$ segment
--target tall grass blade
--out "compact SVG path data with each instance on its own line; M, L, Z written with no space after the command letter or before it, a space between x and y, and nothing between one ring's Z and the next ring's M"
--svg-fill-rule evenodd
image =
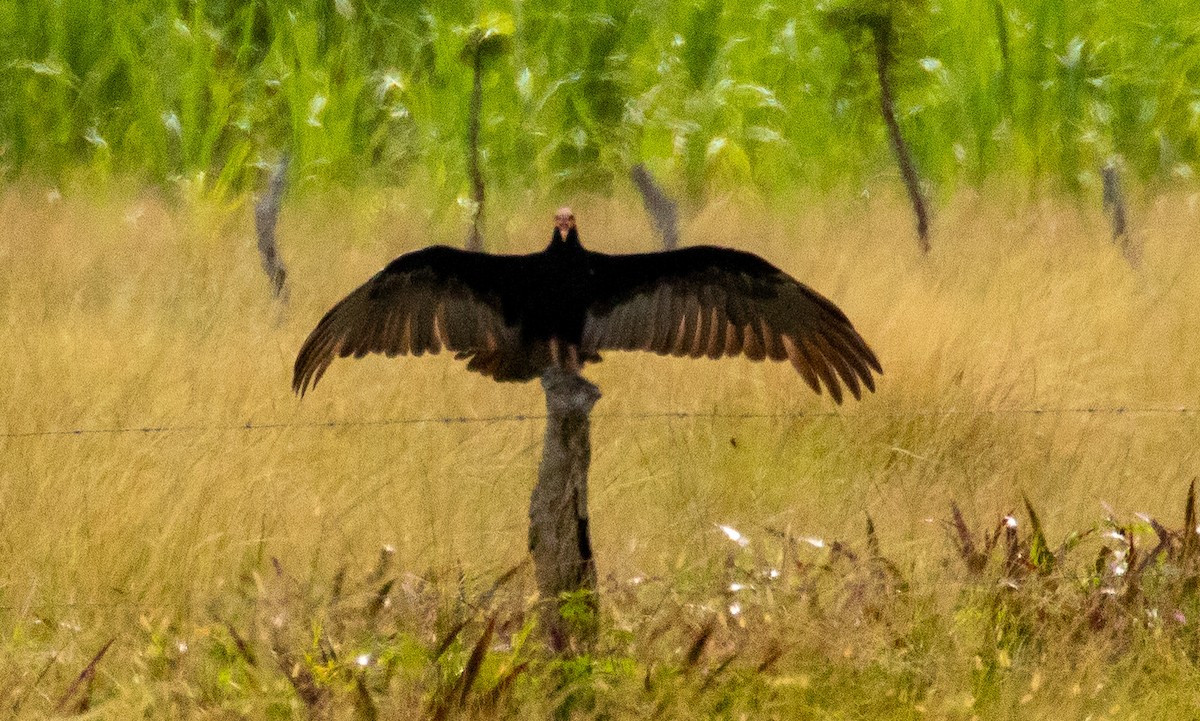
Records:
M1200 528L1197 524L1196 509L1196 481L1194 477L1189 485L1188 493L1185 503L1180 555L1182 560L1191 561L1197 557L1197 552L1200 547Z
M1030 533L1028 559L1033 568L1043 575L1048 574L1053 570L1055 563L1055 557L1047 542L1040 520L1027 497L1023 496L1023 502L1030 520Z
M116 639L114 637L107 641L94 656L66 690L55 705L55 712L61 712L67 709L68 703L72 701L81 688L85 690L73 708L74 713L81 713L87 710L90 704L89 693L90 686L95 675L98 664L104 657Z

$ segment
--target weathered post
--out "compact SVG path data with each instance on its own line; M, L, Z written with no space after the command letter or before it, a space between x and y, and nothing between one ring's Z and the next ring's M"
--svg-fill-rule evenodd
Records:
M1128 263L1135 269L1140 265L1140 251L1134 244L1128 230L1126 201L1121 182L1119 167L1116 160L1111 160L1100 168L1102 183L1102 207L1110 219L1113 243L1119 247Z
M288 301L287 272L279 254L275 234L289 161L289 156L285 154L272 171L266 191L260 198L255 207L255 219L258 248L263 269L271 284L273 296L286 306Z
M678 229L678 209L676 203L656 181L644 164L638 163L631 168L630 177L641 195L644 206L651 218L663 242L663 250L672 250L678 247L679 238Z
M574 640L586 645L595 629L589 624L573 623L562 618L563 594L583 592L585 606L590 616L596 609L597 578L591 547L587 501L590 458L590 411L601 396L598 388L577 374L552 367L541 378L546 397L547 415L543 454L530 503L529 549L534 562L536 579L542 600L541 621L553 650L564 651Z

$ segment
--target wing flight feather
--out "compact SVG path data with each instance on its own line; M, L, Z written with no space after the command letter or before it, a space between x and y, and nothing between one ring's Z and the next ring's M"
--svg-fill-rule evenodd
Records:
M505 323L502 284L519 275L519 256L493 256L437 246L402 255L333 307L313 330L298 354L294 368L293 389L302 395L319 381L335 358L381 353L389 356L435 354L446 348L466 359L478 353L487 355L516 344L520 330Z
M864 388L874 391L873 373L883 373L878 360L839 307L757 256L723 248L701 246L663 253L609 256L597 253L595 286L597 291L585 319L582 349L586 354L607 350L645 350L665 355L713 358L742 355L752 360L789 361L809 386L819 393L825 389L838 404L843 400L843 387L858 399Z

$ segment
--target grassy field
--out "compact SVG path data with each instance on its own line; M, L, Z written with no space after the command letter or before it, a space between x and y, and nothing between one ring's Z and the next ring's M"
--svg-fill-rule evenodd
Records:
M995 193L962 193L939 211L933 256L918 257L903 201L887 197L805 200L767 207L750 200L713 200L685 222L684 242L728 244L760 253L842 305L886 368L876 395L840 408L811 394L790 368L742 362L694 362L613 353L587 374L604 392L593 421L592 521L604 606L600 647L572 662L547 659L526 641L532 586L528 567L488 592L524 556L527 502L540 452L541 420L426 421L542 413L539 386L491 384L446 357L336 362L318 390L301 401L288 392L294 352L325 308L395 255L431 242L461 243L462 228L430 217L421 191L330 194L285 206L278 236L293 282L290 308L274 306L256 255L248 209L165 201L152 193L51 193L25 185L0 194L0 294L6 351L0 357L0 707L19 716L90 707L94 717L413 718L424 716L644 718L1195 718L1200 714L1197 577L1186 533L1135 582L1128 539L1143 558L1157 536L1138 512L1179 529L1188 485L1200 472L1200 259L1194 251L1200 195L1171 194L1136 208L1132 221L1142 267L1127 265L1098 210ZM585 244L611 252L653 247L651 229L633 198L579 200L576 207ZM972 528L989 530L1013 511L1022 550L969 571L947 528L953 501ZM554 201L513 198L526 211L493 224L496 250L522 252L544 245ZM1040 543L1095 529L1051 566ZM750 543L736 545L718 526L736 528Z

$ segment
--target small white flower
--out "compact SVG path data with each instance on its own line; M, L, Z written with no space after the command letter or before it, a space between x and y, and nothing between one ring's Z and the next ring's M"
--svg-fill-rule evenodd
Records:
M749 544L749 540L738 531L730 526L724 525L718 525L717 527L732 541L743 547L747 546Z
M737 616L741 613L742 609L741 605L738 603L732 603L728 609L731 616Z
M369 665L371 661L371 658L369 654L364 653L359 655L356 659L357 665L361 667L365 667Z
M1018 522L1016 518L1012 516L1005 516L1004 523L1007 528L1014 529L1018 527Z

